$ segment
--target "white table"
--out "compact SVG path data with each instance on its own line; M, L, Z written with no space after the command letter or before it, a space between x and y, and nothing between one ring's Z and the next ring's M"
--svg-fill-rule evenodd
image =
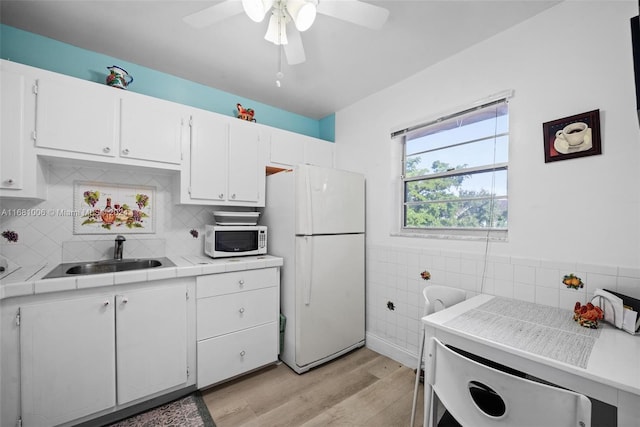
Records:
M640 427L640 336L631 335L606 323L601 323L599 327L600 332L592 348L585 368L530 352L517 347L504 344L452 327L454 319L479 307L497 297L486 295L478 295L449 308L422 318L426 328L427 337L435 337L444 343L451 345L558 385L589 396L617 407L617 427ZM532 304L512 299L513 304L527 305L530 309ZM569 309L567 315L568 321L573 322ZM425 342L425 354L428 350L428 339ZM518 333L514 322L514 335Z

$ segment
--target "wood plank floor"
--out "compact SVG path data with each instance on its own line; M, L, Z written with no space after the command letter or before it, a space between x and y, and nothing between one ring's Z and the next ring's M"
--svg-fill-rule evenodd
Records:
M203 397L217 427L259 427L332 426L409 427L415 375L413 370L366 348L361 348L301 375L297 374L283 363L265 368L235 380L203 391ZM421 425L423 410L422 404L423 394L421 384L415 425Z

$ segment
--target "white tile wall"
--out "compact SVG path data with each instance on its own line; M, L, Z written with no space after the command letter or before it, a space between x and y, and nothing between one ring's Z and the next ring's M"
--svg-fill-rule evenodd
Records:
M474 295L480 292L510 297L553 306L572 308L576 301L585 302L597 288L608 288L640 297L640 269L623 266L587 265L540 259L531 259L458 252L451 252L405 247L368 244L367 248L366 311L366 334L410 354L417 355L419 323L423 310L422 290L428 283L458 287ZM0 210L31 209L73 209L73 185L75 180L93 180L101 182L147 185L156 186L156 233L143 235L127 235L124 257L152 257L202 254L204 225L212 222L211 207L183 205L177 205L172 191L174 176L136 171L128 171L52 164L49 178L48 199L43 202L2 200ZM19 241L13 244L0 237L0 254L25 267L46 262L52 267L61 262L107 258L112 255L114 235L73 235L72 216L23 216L1 215L0 230L13 230L19 234ZM563 275L573 273L584 279L585 288L578 290L567 289L561 282ZM419 273L427 269L433 278L427 282L421 279ZM189 232L195 228L201 237L194 239ZM388 301L394 304L394 311L387 308Z
M605 288L640 297L640 269L620 266L588 265L541 259L529 259L479 254L427 250L416 248L367 244L366 289L366 325L367 337L375 339L377 350L383 342L390 349L386 354L397 357L401 361L406 360L407 354L417 358L420 322L424 308L422 292L425 286L433 284L457 287L467 290L469 296L484 293L508 297L558 307L572 309L576 301L585 302L591 299L596 288ZM562 283L563 276L572 273L583 279L586 287L576 290L567 288ZM431 272L431 278L428 282L421 279L420 273L425 270ZM386 308L389 301L394 303L394 311Z
M0 208L5 214L0 216L0 231L11 230L20 235L17 244L0 237L0 254L21 266L37 265L44 262L53 267L59 263L110 258L113 253L115 235L73 235L73 220L72 216L40 215L17 216L12 214L17 209L32 209L43 210L56 209L73 210L73 187L76 180L108 183L133 184L156 187L156 231L151 234L129 234L123 232L127 240L124 247L124 257L152 257L186 255L202 255L203 248L204 225L212 222L211 207L184 205L177 205L173 191L175 175L132 170L90 167L80 167L53 163L50 167L47 200L43 202L2 200ZM191 228L200 232L197 240L190 233Z

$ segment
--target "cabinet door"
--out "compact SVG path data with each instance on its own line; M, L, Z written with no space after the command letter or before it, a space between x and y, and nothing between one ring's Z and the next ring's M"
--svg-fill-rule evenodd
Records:
M26 306L20 309L21 392L22 404L22 426L52 426L76 419L115 406L115 353L113 296L92 296Z
M251 123L238 120L230 122L229 137L229 143L228 200L231 202L258 202L260 197L259 184L259 173L264 174L264 165L259 166L259 129Z
M25 80L24 76L3 70L0 76L0 92L1 96L0 117L0 188L19 190L23 188L23 148L24 138Z
M288 165L297 165L303 163L305 158L304 153L304 143L300 139L300 135L287 131L276 129L271 130L270 157L270 162L272 163Z
M275 129L271 132L270 155L269 160L271 163L295 166L299 164L309 164L333 168L333 158L334 144L330 142L315 138L283 130Z
M194 112L191 119L190 164L190 180L189 191L191 199L212 200L225 200L227 192L227 159L228 121L215 115L202 112Z
M117 399L119 405L186 383L187 379L187 318L186 283L180 282L173 285L165 285L161 287L124 292L116 297L117 379Z
M304 147L304 156L305 160L304 163L333 168L333 159L334 143L317 139L306 137Z
M37 147L50 148L113 157L118 135L118 115L119 103L117 89L77 79L60 76L38 79L36 142Z
M182 107L173 103L132 93L124 93L122 97L121 112L121 130L120 157L177 164L181 163L181 145L182 127L185 126Z

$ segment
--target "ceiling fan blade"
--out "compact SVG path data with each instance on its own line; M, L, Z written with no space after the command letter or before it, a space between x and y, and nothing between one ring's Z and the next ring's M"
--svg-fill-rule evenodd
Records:
M242 2L239 0L226 0L220 3L189 15L183 17L183 21L197 29L201 29L219 22L243 12Z
M305 53L300 33L294 26L290 26L287 30L287 35L288 43L285 45L283 45L284 51L289 65L294 65L302 63L306 61Z
M317 12L323 14L342 20L372 29L380 29L388 19L389 13L388 9L362 2L358 0L319 0L317 8Z

